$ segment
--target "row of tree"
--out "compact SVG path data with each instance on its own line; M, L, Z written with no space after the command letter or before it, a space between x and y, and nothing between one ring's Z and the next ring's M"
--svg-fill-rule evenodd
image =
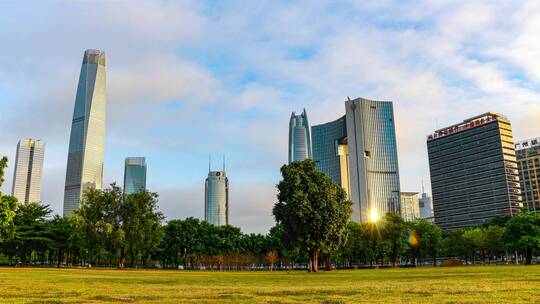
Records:
M360 224L351 221L352 205L341 187L334 185L328 176L317 171L314 162L307 160L282 167L283 180L278 185L278 200L273 211L277 223L267 235L242 233L239 228L228 226L217 227L194 218L164 222L164 217L158 209L158 197L156 193L144 192L127 195L115 184L104 190L90 190L84 193L79 209L67 217L52 216L49 206L37 203L19 204L13 197L0 194L0 263L14 265L20 264L27 265L87 266L148 267L199 269L247 269L307 267L308 271L318 271L319 264L329 270L333 267L356 267L362 265L415 265L419 262L437 265L437 258L454 257L473 263L477 261L488 262L508 260L509 253L514 256L523 255L527 264L531 263L535 250L540 249L540 214L522 213L510 218L500 219L487 226L444 231L424 220L405 222L398 215L387 214L378 222ZM0 160L0 184L7 159Z

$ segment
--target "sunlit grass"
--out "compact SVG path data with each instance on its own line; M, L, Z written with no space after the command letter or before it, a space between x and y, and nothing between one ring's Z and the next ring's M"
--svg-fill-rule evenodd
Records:
M389 303L540 303L540 266L468 266L470 267L333 271L328 273L308 274L304 272L205 272L130 270L123 271L90 269L40 269L0 268L0 300L6 303L198 303Z

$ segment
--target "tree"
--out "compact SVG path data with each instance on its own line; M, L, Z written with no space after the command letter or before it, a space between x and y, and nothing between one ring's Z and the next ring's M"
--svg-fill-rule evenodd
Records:
M383 225L382 229L383 233L383 238L389 243L390 247L390 256L392 267L396 267L398 257L402 250L404 246L404 242L405 236L407 229L407 225L400 216L392 213L387 213L383 219Z
M126 249L131 254L131 265L134 266L136 256L141 255L144 262L153 252L157 251L158 246L162 237L161 221L165 218L162 213L157 210L158 194L145 191L141 191L136 193L130 194L125 196L119 208L118 213L122 219L121 224L125 235Z
M428 223L427 220L421 220L422 225L427 225L422 234L420 238L420 246L424 253L425 258L428 254L433 260L433 266L437 266L437 257L439 253L440 248L442 239L442 230L438 226Z
M19 257L23 264L28 264L31 260L32 253L38 251L42 253L42 263L44 260L45 251L49 248L50 243L52 243L51 236L47 228L46 216L49 216L52 211L49 206L34 202L20 205L14 218L14 235L8 246L16 250L14 251Z
M274 251L268 251L265 257L266 261L270 264L270 271L272 271L275 263L277 262L279 257L277 253Z
M278 190L278 201L272 210L277 223L283 225L285 233L285 241L291 246L297 246L308 253L308 270L318 272L318 255L322 252L327 253L338 248L346 239L346 228L352 213L352 203L346 199L346 193L341 187L333 183L329 176L316 170L315 162L311 160L304 160L285 165L281 168L282 180L277 186Z
M448 231L446 237L442 241L441 246L444 254L448 257L461 257L467 254L466 242L463 236L464 229L453 229Z
M498 255L505 251L506 246L503 240L503 236L506 228L499 226L493 225L484 229L484 236L486 249L489 251L489 260L491 261L494 255Z
M480 227L472 227L464 230L463 234L464 244L466 248L467 254L471 254L473 261L473 265L475 262L475 258L477 253L481 254L483 260L483 253L485 245L484 235Z
M532 212L521 212L511 218L508 222L503 237L504 241L511 249L520 251L525 253L526 261L525 265L531 265L532 260L533 250L540 248L540 214Z
M16 214L17 206L18 206L16 198L12 196L4 196L0 191L0 243L10 239L13 235L13 220ZM0 159L0 186L2 186L4 179L4 171L7 166L8 159L5 156Z
M120 269L124 269L127 252L132 253L132 260L135 253L144 252L148 253L157 249L161 235L161 221L164 217L157 209L157 194L144 191L136 194L124 196L120 187L113 183L108 189L102 190L90 189L84 193L80 208L75 212L77 216L75 221L82 232L83 244L90 253L90 259L101 250L115 254L118 260L117 264Z
M56 214L53 219L47 223L47 234L49 235L50 241L49 247L50 251L55 252L56 257L56 261L57 267L60 267L65 257L69 262L69 257L76 246L75 239L74 227L70 217L62 217Z

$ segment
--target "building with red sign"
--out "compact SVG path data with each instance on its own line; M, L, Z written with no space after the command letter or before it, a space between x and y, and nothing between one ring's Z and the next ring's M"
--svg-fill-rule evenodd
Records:
M209 223L216 226L228 225L229 213L229 182L225 170L225 165L223 165L223 171L211 171L210 166L208 176L205 181L205 220Z
M467 119L460 123L436 131L427 137L427 144L431 178L435 223L444 229L466 227L481 224L489 221L498 216L511 215L519 211L523 206L520 188L520 182L510 121L505 117L499 114L490 112Z

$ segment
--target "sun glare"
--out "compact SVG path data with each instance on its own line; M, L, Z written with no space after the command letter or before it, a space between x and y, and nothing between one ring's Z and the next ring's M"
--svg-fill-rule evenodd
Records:
M369 216L370 221L373 223L377 222L379 220L379 216L378 212L375 208L371 208Z

